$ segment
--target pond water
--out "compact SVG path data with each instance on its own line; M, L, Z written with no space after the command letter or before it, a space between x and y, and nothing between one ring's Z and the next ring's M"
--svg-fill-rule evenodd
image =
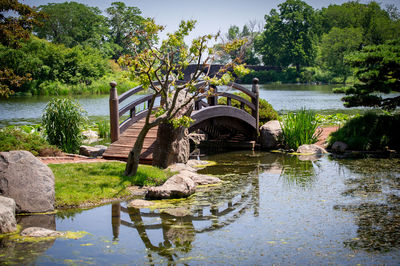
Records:
M347 112L359 112L361 109L345 109L340 99L344 96L341 94L333 94L332 89L335 85L306 85L284 84L268 84L266 85L260 85L260 97L267 100L278 112L290 110L298 110L304 107L326 113ZM0 127L12 124L19 124L40 123L40 118L47 103L52 97L13 97L6 99L0 99ZM89 117L94 119L98 117L109 117L109 110L108 95L96 95L92 96L74 96L80 103L87 112ZM251 85L244 86L251 89Z
M222 185L200 189L188 199L171 201L163 206L164 211L170 212L174 208L183 208L192 214L185 217L175 217L157 210L141 209L127 209L125 202L107 205L87 210L60 212L55 215L19 217L23 225L27 226L35 223L62 231L86 231L90 234L80 239L74 240L57 239L36 243L15 243L6 239L0 240L0 262L47 265L58 264L92 264L101 265L178 263L183 264L236 264L240 265L257 264L373 264L398 265L400 261L400 159L335 159L325 156L315 161L306 161L302 158L275 153L242 151L209 156L206 159L217 161L217 165L201 170L202 173L218 175L224 181Z

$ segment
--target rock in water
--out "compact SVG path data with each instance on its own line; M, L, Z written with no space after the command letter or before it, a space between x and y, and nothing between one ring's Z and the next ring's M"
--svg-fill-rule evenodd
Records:
M55 194L55 183L54 176L50 168L32 155L29 151L11 151L9 152L0 152L0 190L4 196L9 197L15 200L17 213L26 212L30 213L41 212L48 212L54 210Z
M9 233L13 232L17 230L17 224L15 216L15 211L16 205L14 200L6 197L0 196L0 233L3 234Z
M260 128L260 143L262 148L270 150L271 149L277 149L280 145L280 139L282 135L282 129L279 121L277 120L273 120L269 121Z
M297 152L297 153L308 154L324 154L328 152L323 148L315 144L305 144L298 147Z
M64 233L56 231L38 227L30 227L25 229L21 232L21 236L36 237L56 237L64 235Z
M177 174L168 179L162 186L156 187L150 187L146 194L146 199L161 199L178 198L182 198L187 197L191 195L195 192L196 188L194 181L192 179L181 174Z

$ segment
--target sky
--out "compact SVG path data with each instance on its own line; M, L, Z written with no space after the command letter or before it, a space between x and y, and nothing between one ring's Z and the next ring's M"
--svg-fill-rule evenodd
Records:
M191 39L199 36L217 32L226 33L231 25L235 25L242 27L251 20L263 23L265 14L269 14L270 10L274 8L278 10L278 4L285 1L269 0L171 0L74 0L78 2L91 6L96 6L103 11L110 6L112 2L120 1L125 3L128 6L137 6L142 12L142 16L154 18L157 24L166 26L164 33L160 35L162 40L167 32L172 32L176 30L181 20L187 20L192 19L197 20L196 27L189 38ZM320 9L331 4L341 4L349 0L305 0L306 3L310 5L315 9ZM61 3L67 0L20 0L20 2L32 6L44 5L48 3ZM386 5L393 4L400 10L400 0L377 0L384 9ZM360 0L361 4L371 2L368 0Z

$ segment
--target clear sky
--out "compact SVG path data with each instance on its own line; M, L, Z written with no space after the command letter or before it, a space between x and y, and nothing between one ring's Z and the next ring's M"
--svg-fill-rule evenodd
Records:
M226 33L230 25L237 25L241 27L251 20L264 21L264 15L269 13L272 8L277 9L277 5L285 1L271 0L174 0L119 0L123 2L128 6L136 6L141 10L144 17L150 17L154 18L157 24L166 26L165 33L175 31L181 20L195 19L197 22L196 28L193 32L191 38L220 31ZM75 0L75 2L83 3L89 6L96 6L103 11L113 3L118 0ZM306 0L304 1L316 9L329 6L331 4L342 4L348 0ZM66 1L64 0L20 0L20 2L33 6L43 5L49 3L61 3ZM400 0L377 0L384 9L389 4L393 4L400 10ZM361 4L371 2L368 0L360 0Z

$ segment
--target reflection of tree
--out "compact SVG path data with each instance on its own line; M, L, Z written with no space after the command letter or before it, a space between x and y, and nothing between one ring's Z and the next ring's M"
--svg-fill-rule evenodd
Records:
M340 205L334 206L335 209L352 212L356 217L357 231L358 236L343 243L352 249L361 249L369 251L389 251L400 246L400 199L399 195L400 187L400 176L399 159L359 159L357 160L342 160L340 161L343 166L351 170L351 177L345 181L346 189L342 195L358 199L356 204Z
M318 166L318 162L314 162L309 160L301 160L296 156L282 156L282 164L283 168L280 177L281 180L289 186L295 185L303 188L310 187L315 180L316 176L316 171L315 166Z
M119 229L119 225L135 228L144 244L148 253L148 258L150 263L154 262L153 254L155 253L165 258L171 263L175 262L192 250L192 244L195 239L196 234L208 232L222 228L233 223L243 215L247 211L252 208L254 209L254 215L258 217L259 196L258 167L254 171L251 175L232 176L229 182L223 184L212 189L199 189L195 196L181 203L178 208L173 209L169 209L159 212L130 208L129 209L122 207L118 204L113 204L112 211L112 222L114 239L118 239ZM148 234L148 230L159 230L163 240L157 244L152 243ZM174 216L174 210L183 208L189 212L185 217ZM119 211L128 212L131 222L125 221L120 219ZM156 218L158 222L154 224Z

